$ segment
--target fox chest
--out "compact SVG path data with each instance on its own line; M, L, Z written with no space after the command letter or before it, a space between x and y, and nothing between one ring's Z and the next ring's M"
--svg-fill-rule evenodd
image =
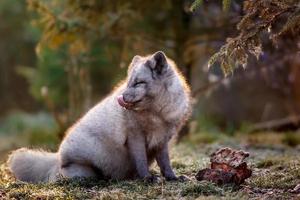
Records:
M173 134L171 130L172 130L171 126L167 123L159 118L148 118L148 120L143 122L142 125L143 132L144 132L146 137L146 141L147 149L155 149L160 146L161 146L167 142L169 141Z

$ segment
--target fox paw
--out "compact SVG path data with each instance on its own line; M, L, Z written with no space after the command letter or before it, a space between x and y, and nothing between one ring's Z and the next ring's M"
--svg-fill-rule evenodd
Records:
M183 175L180 176L176 177L178 176L165 177L165 180L168 181L176 181L185 182L191 180L189 178Z
M159 176L154 175L151 175L144 177L143 180L145 183L160 183L161 182L161 178L160 180Z
M178 180L181 182L186 182L192 180L190 178L184 175L182 175L178 177Z

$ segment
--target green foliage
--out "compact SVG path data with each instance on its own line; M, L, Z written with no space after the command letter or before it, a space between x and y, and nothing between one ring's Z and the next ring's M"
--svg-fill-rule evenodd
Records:
M68 98L65 93L66 93L68 85L66 77L67 75L64 65L66 57L61 51L56 51L49 49L44 49L40 54L37 64L36 68L21 66L17 69L19 74L26 78L30 84L30 91L33 96L38 100L43 101L42 91L41 91L43 87L47 87L49 91L48 94L50 99L56 104L66 107Z
M21 145L30 146L35 145L40 147L42 146L53 149L57 146L58 142L58 138L56 134L58 131L58 127L53 118L49 114L41 112L36 114L30 114L18 112L11 113L5 118L1 121L0 126L0 134L1 140L6 140L6 142L1 142L1 147L0 152L7 149L8 150L17 146Z
M37 54L45 46L56 49L65 44L68 46L68 53L72 56L82 56L90 50L92 44L96 39L103 38L109 34L113 35L121 33L116 31L116 27L121 30L128 25L133 16L132 11L128 10L129 3L116 2L112 4L107 1L88 1L56 0L52 1L28 0L28 5L31 10L36 10L40 17L35 22L36 25L40 27L43 31L42 37L38 46L37 47Z
M200 132L196 134L195 134L189 138L190 141L196 144L202 143L203 144L210 144L221 140L225 138L226 136L222 133L218 133L220 134L213 132Z
M28 8L36 14L31 23L42 32L36 50L39 59L37 69L34 70L22 67L19 71L30 81L31 91L34 96L43 101L54 116L63 131L67 127L77 119L84 112L86 112L99 97L107 94L115 83L121 79L126 71L125 66L129 64L130 59L132 58L134 49L138 49L141 54L147 51L145 47L150 40L158 41L160 37L165 37L165 34L157 34L158 26L163 26L167 35L172 27L164 26L166 23L165 17L169 17L170 0L163 3L159 1L154 1L146 5L134 2L130 2L119 0L112 3L110 1L60 0L47 1L45 0L27 0ZM161 5L161 13L168 14L162 18L153 17L157 12L150 12L159 5ZM47 95L42 98L41 93L42 88L46 89ZM119 72L117 77L115 72ZM62 110L61 107L68 108Z
M298 133L291 132L289 133L284 134L282 141L283 143L292 147L297 147L295 146L300 145L300 134Z
M26 90L28 86L24 82L15 72L15 70L19 65L32 66L35 58L34 51L34 46L37 41L36 34L30 26L30 14L26 10L26 2L17 0L0 0L0 16L1 20L0 27L0 36L1 40L0 45L0 97L1 95L0 104L0 112L5 112L12 108L22 107L26 109L30 109L31 105L23 102L26 102L32 101Z
M204 3L204 0L195 0L190 7L190 11L193 12L198 8ZM232 0L222 0L223 9L224 11L228 11L230 7L231 3Z
M195 0L190 7L190 11L194 12L192 11L194 11L203 4L203 0Z
M54 120L49 114L43 113L42 112L35 115L34 114L30 114L19 112L14 112L10 114L6 117L7 118L2 119L0 125L0 133L3 134L7 135L20 134L31 131L35 130L39 130L43 129L48 131L46 132L55 132L57 129L57 125L56 125Z
M295 0L274 1L270 0L256 0L254 1L244 1L244 10L245 14L237 27L240 32L238 36L234 38L228 38L226 44L214 55L213 55L208 63L209 67L218 61L221 63L221 67L225 75L232 73L236 66L241 66L246 67L249 55L254 55L258 60L262 52L262 46L261 35L264 33L268 33L269 38L273 41L275 47L279 41L286 33L290 33L290 38L298 37L300 32L299 24L300 10L299 2ZM285 22L282 24L281 22L283 18ZM275 29L280 26L279 30Z
M222 3L224 11L228 11L230 7L231 3L231 0L223 0Z

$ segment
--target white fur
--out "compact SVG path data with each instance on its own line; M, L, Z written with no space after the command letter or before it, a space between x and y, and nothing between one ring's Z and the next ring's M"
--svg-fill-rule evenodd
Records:
M177 71L175 66L171 65L173 71L174 69L174 76L169 78L169 87L158 98L157 105L153 105L154 112L141 113L137 112L131 115L125 112L132 112L126 110L118 104L116 98L126 89L126 83L117 88L114 92L95 106L67 131L67 134L61 144L57 153L50 153L42 151L35 151L22 148L13 152L9 158L8 164L10 169L18 180L30 182L41 182L56 181L60 175L71 178L76 176L85 177L98 176L95 168L100 169L103 176L115 179L123 179L131 177L135 174L135 167L131 160L126 142L128 134L128 124L135 125L141 129L140 132L146 131L146 138L147 148L153 149L168 141L171 136L177 133L190 114L190 104L189 89L185 84L184 80Z

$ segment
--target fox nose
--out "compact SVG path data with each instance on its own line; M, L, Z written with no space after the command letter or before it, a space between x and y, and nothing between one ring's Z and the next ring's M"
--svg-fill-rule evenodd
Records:
M125 92L121 95L123 96L123 100L127 103L129 103L133 102L134 96L128 93Z

